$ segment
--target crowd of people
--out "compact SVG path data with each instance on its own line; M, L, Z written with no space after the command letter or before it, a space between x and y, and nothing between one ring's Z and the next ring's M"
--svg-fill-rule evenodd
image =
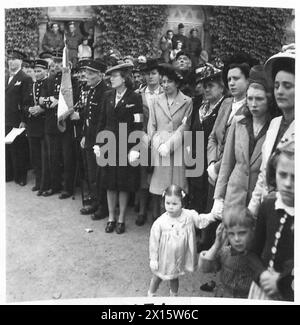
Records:
M62 76L67 70L63 67L61 50L65 47L56 23L52 25L52 30L43 40L43 51L33 64L33 73L27 71L25 54L18 50L9 51L7 57L8 71L5 94L5 136L14 128L26 128L11 144L6 144L6 182L13 181L23 187L27 182L27 170L33 168L35 181L32 191L45 198L59 192L59 200L72 197L77 186L82 188L82 203L81 214L90 215L93 220L108 218L104 232L121 234L126 231L126 213L129 202L135 204L136 226L142 226L147 222L153 222L150 235L150 267L153 273L148 295L154 296L162 280L170 280L170 296L178 295L179 279L186 271L220 272L220 283L216 289L216 296L246 298L288 300L294 300L294 149L295 45L284 46L281 52L272 56L262 65L248 54L236 53L223 62L217 59L210 62L205 57L195 29L191 30L189 40L183 33L184 26L180 24L176 36L170 29L161 40L162 52L156 58L123 56L115 49L95 60L86 36L80 46L71 22L68 42L69 58L72 63L72 92L74 105L65 119L65 129L59 128L57 118ZM128 140L134 134L141 135L136 142ZM186 144L186 134L191 134L191 142ZM200 164L200 172L195 173Z

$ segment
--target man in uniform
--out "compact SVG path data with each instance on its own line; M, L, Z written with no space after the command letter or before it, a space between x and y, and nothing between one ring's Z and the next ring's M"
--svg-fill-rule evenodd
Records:
M65 34L67 47L69 51L69 59L74 67L77 63L78 51L78 47L82 40L82 36L77 32L76 31L75 23L72 21L68 23L69 28L69 32L68 32Z
M87 99L87 104L84 113L84 117L83 136L81 142L81 146L84 151L85 158L87 162L87 168L88 180L92 201L90 205L84 207L80 210L81 214L93 214L91 219L96 220L104 218L108 215L106 192L101 188L101 184L97 183L97 178L100 179L99 174L102 168L97 166L96 159L93 148L96 142L98 120L101 113L102 102L105 92L109 89L103 79L106 68L106 65L99 60L89 60L86 65L86 74L87 84L90 88Z
M9 73L6 78L5 85L5 136L14 128L22 128L26 126L24 113L23 109L26 104L27 95L32 87L32 79L22 71L22 60L26 57L21 51L14 50L9 53L8 58L8 69ZM28 141L24 132L17 137L13 143L6 145L6 181L14 180L18 184L22 186L26 185L27 179L28 162L27 161Z
M47 157L44 152L46 148L45 143L45 108L42 101L40 103L40 98L46 94L48 83L47 84L48 63L46 60L38 59L34 61L34 69L36 81L33 83L33 87L30 89L29 96L29 105L25 107L26 125L27 134L29 139L31 162L34 170L35 178L35 184L31 191L38 191L38 196L42 194L43 191L48 190L49 186L49 174L47 169L46 158Z
M59 27L57 23L52 23L51 27L51 31L46 32L42 41L42 47L43 51L46 51L51 53L56 52L62 51L64 47L64 42L62 34L59 31Z

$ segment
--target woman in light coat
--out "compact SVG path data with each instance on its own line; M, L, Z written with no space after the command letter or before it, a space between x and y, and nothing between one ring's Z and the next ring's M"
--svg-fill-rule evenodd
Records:
M164 190L171 184L175 184L188 191L187 179L185 173L183 142L183 137L184 131L189 130L192 110L192 99L182 93L179 89L182 76L178 70L171 65L163 63L160 67L160 72L162 76L162 84L164 92L151 102L149 109L148 135L151 140L152 154L152 164L154 168L150 183L150 192L153 196L153 217L155 219L161 215L161 196Z
M257 180L262 159L261 150L271 118L271 90L263 70L263 66L253 66L250 72L249 79L249 87L247 91L247 105L248 111L245 111L244 115L237 116L232 123L227 137L220 169L214 195L215 200L220 200L222 205L224 202L224 211L229 214L230 208L238 206L242 208L246 207L249 202Z

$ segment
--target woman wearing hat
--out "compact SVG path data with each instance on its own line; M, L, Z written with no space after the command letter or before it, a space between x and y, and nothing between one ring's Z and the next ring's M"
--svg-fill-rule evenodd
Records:
M192 99L182 93L179 89L182 77L178 69L168 64L162 64L160 67L160 72L162 76L162 85L165 93L159 95L152 103L149 108L148 136L150 137L152 149L152 157L154 165L154 170L151 178L150 187L150 191L153 195L153 217L155 219L161 215L160 199L163 192L170 184L175 184L188 191L187 180L185 174L185 166L183 160L183 148L182 144L184 131L188 130L190 126L190 118L192 111Z
M291 44L283 47L282 52L274 55L267 60L264 67L267 75L274 85L274 95L276 103L283 115L272 120L268 129L266 139L262 149L262 162L258 179L249 204L248 207L253 214L257 216L259 208L264 196L269 192L266 183L266 168L269 158L278 146L278 144L288 138L295 133L294 126L295 87L295 48L294 44Z
M229 58L222 70L222 77L225 85L229 90L232 96L231 98L226 98L221 105L215 122L212 131L209 136L207 147L207 170L209 183L206 211L211 212L215 215L221 217L223 208L223 204L219 201L213 201L215 185L220 168L225 144L227 135L234 116L242 115L246 107L246 94L249 82L248 80L250 70L254 60L248 55L241 53ZM217 223L213 223L204 230L202 239L203 243L203 249L210 248L214 241Z
M132 153L137 155L137 151L130 151L134 144L127 143L126 157L122 156L122 152L119 151L119 142L124 140L119 132L119 128L121 123L126 125L126 130L128 137L131 132L143 129L143 112L141 96L133 91L132 70L133 64L121 63L107 70L105 74L110 75L111 86L114 89L106 93L103 101L102 112L100 116L98 131L109 131L114 134L116 141L116 166L107 165L102 168L101 175L101 185L107 192L107 197L109 213L109 218L105 231L108 233L113 232L115 228L118 235L125 232L125 215L130 192L135 192L139 186L139 171L138 167L133 167L130 163L132 160ZM104 154L101 150L101 142L95 148L95 152L98 157ZM117 199L119 202L119 217L116 216ZM122 165L125 158L126 165Z
M142 67L141 65L140 71L143 75L146 81L146 85L142 89L138 90L142 97L144 118L143 125L143 129L147 134L147 128L149 116L149 108L151 101L158 97L159 95L164 93L163 89L160 83L159 65L157 59L148 59L146 63ZM150 184L151 174L149 170L146 166L141 166L140 170L141 172L141 177L140 188L138 193L139 205L139 211L136 223L138 226L142 226L146 222L147 216L147 204L149 200L149 188Z
M195 136L198 131L204 131L204 162L205 172L199 177L193 177L189 178L190 193L191 199L191 208L196 210L197 212L201 213L205 212L207 199L208 185L208 176L206 171L207 165L207 157L206 152L207 148L208 138L211 132L218 114L220 107L225 98L225 87L222 78L222 71L216 67L210 64L206 64L205 66L196 69L196 82L202 85L204 92L204 100L200 106L195 107L196 103L194 101L194 107L191 130L193 137L193 144L191 150L192 157L196 157L196 149Z
M245 110L244 115L236 116L233 121L227 136L221 165L214 193L214 199L224 202L224 212L230 214L230 210L234 207L239 206L243 208L248 205L257 180L262 159L261 154L261 149L266 137L266 133L272 116L273 115L271 98L272 98L271 90L262 66L258 65L251 68L249 79L249 86L247 92L247 110Z

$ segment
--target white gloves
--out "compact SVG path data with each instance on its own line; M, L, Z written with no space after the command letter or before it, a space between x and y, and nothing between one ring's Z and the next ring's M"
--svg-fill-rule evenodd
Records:
M207 170L209 178L209 183L214 186L216 182L218 174L216 172L214 167L214 163L212 163L208 166Z
M99 158L101 154L99 145L94 145L93 147L94 153L96 156L97 157Z
M169 149L167 145L165 144L161 144L158 149L159 154L163 157L167 156L169 153Z
M83 137L80 142L80 145L83 150L85 147L85 137Z
M58 98L57 100L54 96L50 96L50 99L52 103L51 102L50 108L53 108L57 106L58 104Z
M217 220L222 220L223 211L224 207L224 199L223 199L219 198L221 199L215 199L214 202L213 207L211 211L212 216Z
M137 160L140 156L140 153L137 151L133 151L135 150L131 151L130 151L128 156L129 156L128 158L130 163L132 163Z
M73 120L79 120L80 118L79 112L75 112L75 111L70 115L70 119Z
M150 266L151 270L155 270L154 271L158 270L158 262L156 261L150 260Z

